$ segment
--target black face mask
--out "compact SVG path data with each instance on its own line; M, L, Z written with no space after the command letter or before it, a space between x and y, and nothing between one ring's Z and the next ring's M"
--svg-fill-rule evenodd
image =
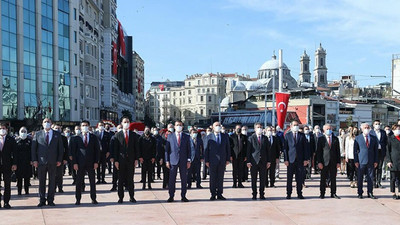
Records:
M149 136L150 135L150 131L148 130L144 132L145 134L145 135Z
M239 134L241 133L241 129L236 129L236 133Z

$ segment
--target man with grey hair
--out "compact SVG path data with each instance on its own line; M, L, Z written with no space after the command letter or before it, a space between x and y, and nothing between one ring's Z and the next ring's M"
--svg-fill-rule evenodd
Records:
M355 165L357 169L357 174L358 184L357 182L358 190L358 198L363 199L363 178L365 173L367 174L368 192L368 197L372 199L377 199L373 194L373 186L374 172L374 168L376 168L378 164L378 146L379 142L376 136L370 135L370 125L367 123L363 123L361 126L362 133L355 138L354 147L354 159Z

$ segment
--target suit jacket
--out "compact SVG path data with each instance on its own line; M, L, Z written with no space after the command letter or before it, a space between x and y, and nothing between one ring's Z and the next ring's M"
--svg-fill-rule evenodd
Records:
M143 158L145 160L149 160L156 157L156 151L157 145L156 140L151 134L148 138L144 135L139 138L139 158Z
M306 135L305 135L307 143L310 153L310 159L316 152L317 146L315 138L315 135L310 133L309 136L309 140L310 138L309 142Z
M386 155L387 161L392 163L392 168L389 168L389 170L394 171L400 171L400 141L396 139L397 138L393 135L388 138L387 151Z
M220 136L221 140L219 145L216 141L216 137L214 133L210 133L206 138L207 146L205 150L205 162L210 164L211 165L226 164L227 161L230 161L230 151L231 153L230 143L228 135L221 133L220 132Z
M354 161L355 163L359 163L363 165L368 165L370 166L378 162L378 139L373 135L369 135L370 137L369 147L366 146L366 142L363 134L359 134L355 139L354 146Z
M129 134L128 145L126 144L124 131L121 131L115 134L113 143L113 147L114 161L119 163L124 162L130 163L133 167L135 160L139 159L138 158L139 152L139 139L138 135L134 132L129 130Z
M100 157L100 147L99 142L96 135L92 134L89 133L89 141L86 148L83 139L83 135L75 136L71 139L70 143L72 159L72 164L78 164L80 167L93 168L94 164L95 163L99 163Z
M247 139L248 139L246 135L240 134L239 135L235 133L230 136L231 153L231 157L235 160L236 159L242 159L242 162L246 156L247 152ZM240 142L239 144L238 136L240 136ZM241 144L242 148L240 149L239 147Z
M192 147L191 155L191 159L192 161L196 160L199 161L204 158L204 153L203 142L201 137L197 136L196 139L196 143L195 143L193 138L190 138L191 142L191 149Z
M35 135L32 142L31 155L32 161L37 161L40 165L55 164L63 161L64 152L64 148L61 133L54 131L51 139L49 145L47 145L45 139L46 134L44 130L39 130Z
M165 161L170 163L172 165L177 165L181 163L186 163L191 161L191 153L190 136L182 132L181 133L181 143L179 147L178 142L176 135L176 132L172 132L174 133L169 134L166 141L165 148Z
M0 151L0 165L4 166L5 168L9 168L11 171L11 166L14 165L16 165L18 160L17 157L17 151L16 146L17 148L16 142L14 138L8 135L6 135L4 141L4 145L2 151Z
M94 133L95 134L100 142L101 150L101 154L105 155L106 153L110 152L110 148L111 134L109 132L103 131L103 136L102 138L101 135L102 132L98 131Z
M65 136L61 135L62 140L63 144L63 160L68 160L69 153L69 149L68 138Z
M156 160L159 161L162 159L165 160L165 149L166 139L165 139L160 135L155 135L156 143Z
M270 151L270 142L269 142L267 137L263 135L261 135L261 145L258 141L258 137L255 133L248 138L248 143L247 148L248 146L247 153L247 162L251 163L254 166L259 164L265 165L269 162L271 162ZM257 155L259 155L260 156L259 161L255 160Z
M281 150L282 150L281 145L280 138L276 136L271 136L272 140L272 145L268 138L269 137L267 137L270 148L269 152L270 154L270 159L271 163L276 162L276 159L279 159Z
M303 162L310 159L310 153L309 149L307 145L307 141L304 134L297 131L296 142L294 142L294 138L293 134L290 130L289 132L287 132L284 138L284 157L285 161L289 161L290 163L294 163L297 159L297 162Z
M386 130L380 129L380 139L378 139L379 143L381 147L380 151L379 148L379 144L378 146L378 150L380 155L384 158L386 155L387 146L388 138L385 131ZM376 134L375 130L371 130L370 134L376 136L378 138L377 134Z
M329 143L325 135L319 137L318 142L317 152L316 153L317 163L321 163L325 166L328 166L330 162L334 163L335 164L330 166L336 166L336 164L340 163L340 146L339 139L335 136L332 133L331 138L332 138L331 142L331 146L329 146Z

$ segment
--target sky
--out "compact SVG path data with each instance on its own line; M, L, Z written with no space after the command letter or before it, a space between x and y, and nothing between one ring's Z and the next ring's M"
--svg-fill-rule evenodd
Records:
M300 69L300 57L305 49L311 60L310 67L314 67L314 53L321 43L327 52L328 81L337 80L343 75L355 75L360 86L374 85L383 82L391 82L391 55L400 53L400 0L365 0L361 1L347 0L330 1L326 0L297 0L142 0L117 0L117 16L129 36L133 36L135 50L145 60L145 89L148 90L152 81L184 80L187 75L211 72L247 74L256 78L258 70L264 62L270 59L274 51L278 54L279 49L283 49L283 61L289 68L293 77L297 80Z

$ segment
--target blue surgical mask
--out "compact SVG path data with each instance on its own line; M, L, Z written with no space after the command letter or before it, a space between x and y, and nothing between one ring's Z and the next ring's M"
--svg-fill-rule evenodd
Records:
M325 133L328 137L329 136L332 134L332 130L326 130Z

